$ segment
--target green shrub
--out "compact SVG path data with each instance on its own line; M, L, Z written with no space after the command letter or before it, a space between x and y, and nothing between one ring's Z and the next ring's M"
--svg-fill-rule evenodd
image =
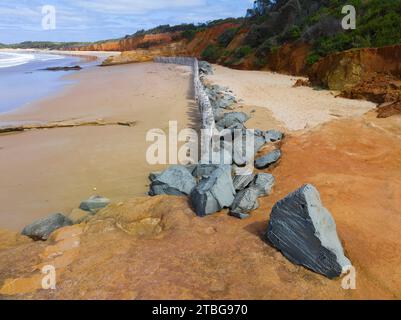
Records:
M192 41L195 37L197 33L197 31L195 30L185 30L182 34L183 38L184 38L189 41Z
M229 45L234 38L238 31L238 28L230 28L226 30L219 36L218 41L219 45L225 48L226 47Z
M321 57L321 56L315 53L313 53L309 55L306 60L307 64L311 66L312 65L316 63Z
M220 58L222 49L215 45L211 44L212 45L208 45L202 53L201 56L203 60L206 60L210 62L215 62Z
M247 45L251 47L255 48L259 46L270 37L271 32L268 27L261 25L253 25L250 30L246 36L244 40L244 45Z
M249 46L243 46L238 48L237 48L234 53L234 57L237 59L241 59L245 57L251 53L252 52L252 48Z
M292 41L299 39L301 36L301 30L299 26L295 25L296 26L293 26L285 33L281 36L280 35L280 40L281 42Z

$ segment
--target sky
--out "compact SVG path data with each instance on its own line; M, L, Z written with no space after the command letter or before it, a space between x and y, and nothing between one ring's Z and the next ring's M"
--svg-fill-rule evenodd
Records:
M198 23L223 18L244 16L247 9L252 7L253 0L0 0L0 43L10 44L25 41L93 41L123 37L128 34L132 34L141 29L148 29L163 24ZM55 29L43 28L42 20L46 17L46 12L42 13L43 6L53 6L55 10ZM54 20L44 19L48 22Z

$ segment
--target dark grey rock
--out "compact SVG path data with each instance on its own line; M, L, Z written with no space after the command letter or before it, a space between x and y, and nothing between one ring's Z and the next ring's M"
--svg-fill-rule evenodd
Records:
M270 130L265 132L264 136L267 143L270 142L274 142L281 141L283 139L284 135L283 133L276 130Z
M205 177L209 177L216 169L220 167L220 165L212 164L198 164L193 172L193 175L194 177L199 179Z
M252 213L250 212L259 208L259 204L258 200L259 192L256 188L251 187L241 191L237 194L233 203L230 209L230 214L231 214L237 217L242 217L241 219Z
M225 113L223 118L219 121L216 124L217 128L221 130L222 129L243 129L244 127L244 123L250 119L250 117L246 114L242 112L228 112L230 113Z
M271 165L277 162L281 157L281 152L280 150L276 150L272 152L271 152L266 155L259 158L255 160L255 167L258 169L265 169L269 167Z
M190 164L183 166L189 171L191 175L194 175L194 173L198 166L198 164Z
M95 213L101 209L102 209L109 205L111 201L109 199L99 196L93 196L89 198L89 199L82 202L81 203L79 207L82 210L90 212Z
M254 174L251 174L247 175L236 175L233 181L234 187L236 191L241 191L248 187L254 180L255 179L255 175Z
M236 134L234 135L233 152L233 159L234 163L240 166L245 165L255 158L256 153L266 144L263 134L255 130L253 135L251 130L242 130L242 137L240 137ZM251 140L249 139L253 139L253 143Z
M213 108L213 112L215 121L217 122L223 119L224 117L224 113L223 109L219 108Z
M27 226L23 229L22 234L31 238L36 241L41 240L47 240L54 231L63 227L70 226L73 224L71 220L64 216L63 214L58 213L48 217L40 219L31 224Z
M313 271L321 274L331 279L335 278L341 275L345 267L350 266L351 262L345 257L343 249L337 234L335 221L327 209L322 206L319 193L315 187L311 185L305 185L279 202L273 207L267 233L266 238L270 243L284 254L294 264L301 265Z
M257 190L258 190L258 196L260 197L270 195L272 191L272 189L275 183L275 179L273 175L265 173L260 173L262 174L257 174L251 186Z
M233 212L229 212L229 215L242 220L246 219L250 217L250 214L240 213Z
M196 188L192 192L190 196L190 202L197 215L202 217L208 215L221 211L224 208L230 207L234 200L235 192L231 172L231 166L223 165L218 168L207 178L202 179Z
M156 180L158 176L160 176L162 172L153 172L149 174L149 180L152 182Z
M199 68L199 72L202 74L209 75L213 75L213 68L211 64L205 61L200 61L198 62Z
M153 196L160 195L177 195L175 196L189 195L193 189L196 185L196 181L194 177L190 172L185 166L175 165L170 167L164 171L151 183L149 195Z
M235 97L232 95L228 93L220 93L217 98L213 101L213 105L218 108L225 109L229 109L236 101Z

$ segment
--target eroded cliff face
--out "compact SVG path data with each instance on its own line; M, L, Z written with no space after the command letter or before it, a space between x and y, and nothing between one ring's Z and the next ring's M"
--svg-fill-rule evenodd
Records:
M378 108L378 117L384 118L401 113L401 45L378 48L355 49L330 55L320 60L309 69L309 77L312 84L329 88L329 89L341 91L343 97L354 99L365 99L380 104Z
M164 45L169 44L176 41L175 39L180 36L180 33L160 33L158 34L151 34L141 35L133 37L127 37L123 39L115 41L109 41L101 43L95 43L91 45L87 46L83 46L72 48L72 50L83 51L128 51L138 49L146 49L155 46L160 46Z
M334 90L342 90L347 89L377 74L386 74L391 75L397 78L401 78L401 45L374 48L356 49L342 52L330 55L320 60L311 67L309 71L310 80L315 84L324 86Z
M197 33L194 39L188 43L187 48L188 46L188 52L192 55L198 57L196 58L201 58L201 54L208 46L217 42L218 38L221 34L228 29L239 26L238 24L228 23L223 23L225 24L220 24L207 29L203 31Z
M308 69L307 60L308 54L309 56L311 46L309 44L302 42L297 42L299 43L287 44L281 47L275 52L269 55L266 69L280 73L286 74L297 75L305 75Z

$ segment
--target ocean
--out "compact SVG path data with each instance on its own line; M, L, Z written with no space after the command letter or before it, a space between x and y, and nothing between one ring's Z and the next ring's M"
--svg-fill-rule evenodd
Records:
M42 70L49 67L68 66L79 65L84 68L95 64L81 57L65 56L54 54L38 53L32 52L0 51L0 113L10 112L25 106L34 101L46 97L72 82L64 79L64 76L76 71L60 71L56 72Z

